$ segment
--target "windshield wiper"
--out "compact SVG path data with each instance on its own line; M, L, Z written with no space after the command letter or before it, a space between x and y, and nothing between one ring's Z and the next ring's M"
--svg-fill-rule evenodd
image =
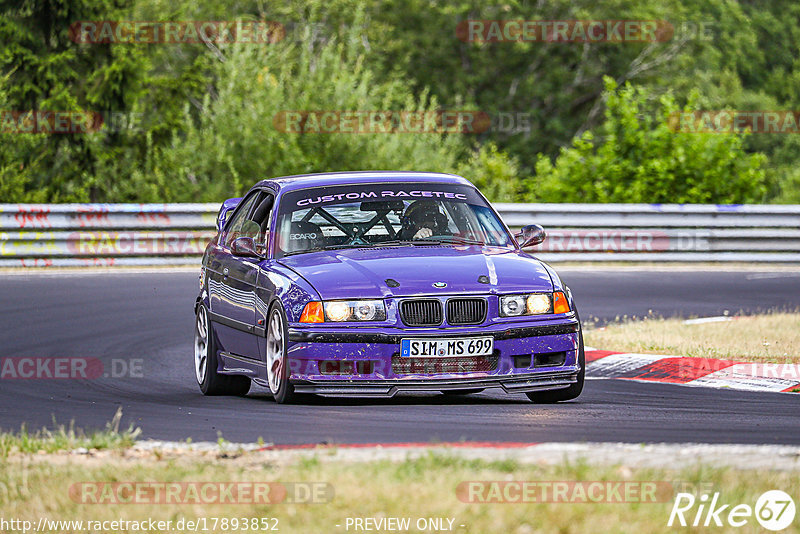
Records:
M316 247L305 249L288 252L283 254L284 257L294 255L312 252L330 250L335 250L353 248L362 248L364 245L354 244L343 244L339 245L332 245L321 247Z
M362 246L364 248L390 246L414 246L435 245L443 243L438 240L423 239L413 240L405 240L395 239L386 241L370 243Z
M486 243L481 241L458 238L441 239L437 238L421 238L423 239L399 240L400 239L371 243L370 243L364 247L398 246L426 246L447 244L466 245L485 245Z
M311 252L330 250L335 250L353 248L375 248L387 246L432 246L445 244L468 245L485 245L485 243L479 241L455 238L453 239L430 239L425 238L421 239L406 240L396 239L386 241L356 244L345 244L317 247L284 253L284 257Z
M477 245L485 245L488 244L482 241L473 240L462 238L453 237L453 239L441 240L442 243L449 244Z

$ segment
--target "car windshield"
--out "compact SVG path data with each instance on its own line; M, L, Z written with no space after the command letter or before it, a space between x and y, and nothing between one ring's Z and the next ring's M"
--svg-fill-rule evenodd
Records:
M457 184L417 183L378 183L312 188L288 192L281 199L278 216L276 256L280 257L314 251L330 249L399 246L423 246L435 244L513 246L507 230L480 194L473 187Z

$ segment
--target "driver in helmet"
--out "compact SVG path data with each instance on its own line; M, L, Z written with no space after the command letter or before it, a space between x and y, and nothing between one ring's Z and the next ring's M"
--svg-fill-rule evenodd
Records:
M425 239L435 235L442 235L447 233L448 223L447 218L441 211L437 203L431 200L418 200L409 206L406 210L401 219L402 226L401 231L401 235L403 239Z

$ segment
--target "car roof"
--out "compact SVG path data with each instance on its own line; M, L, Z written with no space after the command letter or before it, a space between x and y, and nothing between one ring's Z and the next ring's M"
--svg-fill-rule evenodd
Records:
M421 182L472 185L468 180L458 175L443 173L404 171L349 171L345 172L335 172L297 175L273 178L260 181L254 187L266 186L277 191L284 192L313 187L371 183L380 182Z

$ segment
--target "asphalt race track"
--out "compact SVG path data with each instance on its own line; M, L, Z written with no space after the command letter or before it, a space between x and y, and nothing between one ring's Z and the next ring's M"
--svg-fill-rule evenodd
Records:
M204 441L216 441L219 432L228 441L289 443L416 442L473 440L527 442L568 441L678 442L800 444L800 395L717 390L615 380L590 380L579 400L559 405L533 405L525 397L488 392L461 398L438 396L405 396L387 400L313 399L310 405L277 405L257 386L247 398L203 398L195 383L192 358L193 304L198 284L198 273L182 271L151 272L0 274L1 358L78 356L100 358L108 371L113 360L141 366L141 376L87 380L0 380L0 429L17 431L24 422L30 430L72 421L82 428L102 427L121 405L124 425L139 425L145 438ZM597 271L563 270L563 278L572 288L584 318L593 317L602 323L624 315L702 316L777 308L800 309L800 272Z

